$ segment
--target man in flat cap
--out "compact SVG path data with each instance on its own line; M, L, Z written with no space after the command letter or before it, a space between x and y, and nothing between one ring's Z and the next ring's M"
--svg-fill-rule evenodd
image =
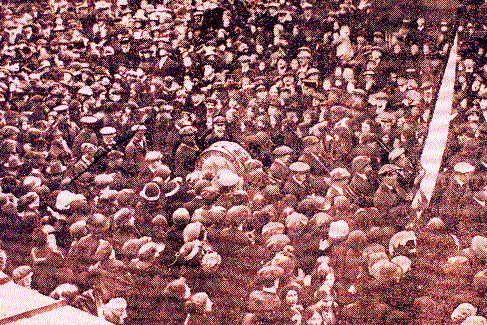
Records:
M325 175L329 173L328 167L325 164L325 158L323 157L324 149L322 141L318 137L314 136L307 136L302 139L304 147L303 154L299 157L298 161L306 162L311 168L310 173L314 175Z
M291 148L287 146L280 146L273 150L272 154L274 155L274 160L269 169L268 168L268 173L272 180L276 180L281 187L288 178L290 171L289 166L292 153L293 152Z
M95 126L98 121L97 117L91 116L83 116L80 120L81 125L82 123L82 128L78 135L74 138L72 150L75 157L81 157L81 145L84 143L90 143L94 145L94 146L98 146L98 139L94 130Z
M137 124L132 126L131 131L133 136L127 145L125 149L125 158L127 162L128 167L135 172L139 171L143 164L147 150L147 142L145 134L147 127L144 125Z
M94 165L94 170L101 173L105 171L108 166L109 157L108 159L108 153L114 149L115 149L117 132L116 128L109 126L107 126L100 129L101 140L101 144L97 148L94 156L97 162L95 166Z
M232 141L231 137L226 130L227 122L226 118L221 115L217 115L213 120L213 128L210 134L207 135L204 139L203 144L203 148L201 149L206 149L214 143L221 141Z
M304 79L306 76L308 69L311 69L311 59L312 57L310 48L306 47L302 47L298 49L297 59L299 64L299 69L297 70L297 74L299 78L300 79Z
M441 218L445 221L445 226L449 229L455 227L458 220L458 212L460 208L466 200L471 199L472 191L470 182L475 172L475 166L465 161L462 161L455 164L447 174L442 177L435 194L437 197L434 201L438 200L439 213Z
M355 201L361 207L369 207L373 206L373 195L377 189L378 185L371 164L372 161L370 157L366 156L356 156L352 161L352 177L349 185L352 190L358 197Z
M405 204L408 201L412 201L412 196L399 184L398 179L402 169L396 165L386 164L381 167L378 173L380 178L382 176L382 181L374 195L374 206L378 209L381 214L385 215L395 208ZM397 220L398 223L404 222L404 220Z
M290 172L291 170L290 176L284 185L283 191L287 194L291 194L295 196L300 201L308 195L313 193L313 189L310 183L309 176L310 171L310 167L307 163L303 162L295 162L289 166Z
M185 179L187 175L194 171L195 163L198 156L200 152L200 148L197 146L195 138L196 129L191 126L186 126L180 130L181 139L181 143L177 149L174 155L174 172L175 176L179 176Z
M76 283L82 286L85 286L92 283L93 278L88 271L89 267L97 262L94 255L110 227L110 219L99 213L94 213L89 216L86 222L89 233L75 242L70 248L67 257L68 265L76 275Z

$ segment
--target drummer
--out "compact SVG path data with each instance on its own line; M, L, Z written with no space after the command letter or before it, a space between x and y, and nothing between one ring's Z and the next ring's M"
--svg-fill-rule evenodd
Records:
M225 117L220 115L214 118L213 123L213 127L212 132L205 137L203 143L203 149L205 149L212 145L213 143L221 141L232 141L231 137L228 133L226 129L227 121Z

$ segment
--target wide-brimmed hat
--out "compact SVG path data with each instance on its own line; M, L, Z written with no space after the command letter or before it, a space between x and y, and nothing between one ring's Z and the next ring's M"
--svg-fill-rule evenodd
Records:
M140 194L141 197L148 201L155 201L159 200L161 192L160 188L158 184L153 182L146 183Z

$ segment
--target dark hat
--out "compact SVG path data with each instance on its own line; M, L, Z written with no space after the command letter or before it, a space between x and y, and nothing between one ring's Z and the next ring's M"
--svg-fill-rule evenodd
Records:
M392 172L399 172L402 168L396 165L392 164L385 164L379 169L378 174L379 175L381 175Z
M264 85L260 85L256 87L256 91L259 92L265 91L267 90L265 86Z
M468 127L470 126L466 124L462 124L457 130L456 132L458 136L463 135L465 135L469 137L474 137L474 133L472 129L472 128Z
M111 150L107 155L107 157L111 160L115 160L120 159L124 157L124 155L121 151L115 150Z
M294 71L289 69L290 70L286 70L282 76L284 77L289 76L295 77L295 73Z
M184 277L180 277L179 279L171 281L164 289L163 291L163 295L165 296L183 300L190 298L191 294L191 293L190 289L186 283L186 279Z
M263 164L260 160L254 159L250 159L252 160L249 160L244 164L247 171L252 171L261 168L263 168Z
M371 46L369 50L370 51L369 53L374 51L378 51L382 53L385 51L384 48L383 48L379 46Z
M213 121L214 124L221 124L226 125L227 122L226 118L220 115L219 115L215 117Z
M310 171L310 167L307 163L301 162L297 161L299 162L295 162L290 165L289 168L292 172L299 173L306 173Z
M359 172L363 170L363 168L371 163L371 158L370 158L366 156L356 156L352 161L352 171L355 172Z
M281 87L280 90L281 94L283 92L291 92L291 88L289 87Z
M319 143L320 140L315 136L307 136L302 139L304 147L305 146L311 146L316 144Z

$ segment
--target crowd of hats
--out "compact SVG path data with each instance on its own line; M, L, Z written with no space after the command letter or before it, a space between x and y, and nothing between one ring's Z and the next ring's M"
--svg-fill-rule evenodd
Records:
M319 2L197 1L194 6L184 1L58 1L1 5L0 96L0 240L10 259L2 258L0 280L12 280L115 322L153 324L336 324L410 324L412 318L426 324L457 322L481 324L485 309L486 274L482 263L487 256L483 212L487 196L480 170L486 169L484 109L487 103L484 79L487 70L481 32L465 23L460 37L461 51L452 132L433 207L420 217L410 204L422 177L418 162L442 73L441 68L451 46L450 21L436 22L406 15L397 21L378 22L379 15L368 1ZM238 167L224 155L211 157L202 167L196 164L199 154L219 141L238 143L236 154L252 156Z

